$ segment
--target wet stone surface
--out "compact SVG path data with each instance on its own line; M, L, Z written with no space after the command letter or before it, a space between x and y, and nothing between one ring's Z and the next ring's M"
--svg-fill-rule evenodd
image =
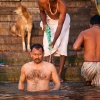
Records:
M18 85L18 83L0 83L0 100L100 100L100 87L89 86L85 86L83 83L75 82L64 82L63 84L62 82L61 89L60 91L44 92L28 92L18 91L17 87ZM53 87L53 83L51 81L50 86Z

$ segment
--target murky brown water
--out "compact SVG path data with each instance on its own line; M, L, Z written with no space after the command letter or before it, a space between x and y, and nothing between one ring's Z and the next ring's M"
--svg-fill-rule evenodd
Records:
M18 91L17 87L18 85L18 83L0 83L0 100L100 100L100 87L86 86L82 83L76 82L64 82L63 84L62 82L61 89L60 91L46 92L28 92ZM52 88L53 84L53 83L51 82L50 84Z

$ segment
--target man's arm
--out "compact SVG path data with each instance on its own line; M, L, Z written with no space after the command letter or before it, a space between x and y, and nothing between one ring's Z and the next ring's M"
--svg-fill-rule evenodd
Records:
M40 16L43 23L43 29L45 30L47 24L46 19L46 15L45 11L42 6L43 6L43 2L44 1L40 0L38 2L40 12Z
M53 66L52 69L52 79L55 84L54 88L49 91L55 90L59 90L61 85L60 80L57 73L55 66Z
M18 87L19 90L24 90L24 86L25 76L24 67L21 68L21 73L19 82Z
M60 34L62 30L63 24L64 23L67 11L67 6L65 4L61 6L63 6L61 9L59 6L60 10L60 14L58 22L58 24L55 34L55 35L52 43L53 47Z
M73 45L73 49L76 50L78 50L82 48L84 36L83 37L83 32L81 32Z

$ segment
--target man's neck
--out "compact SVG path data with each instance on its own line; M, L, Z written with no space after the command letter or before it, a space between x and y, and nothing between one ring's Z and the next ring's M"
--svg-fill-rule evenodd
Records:
M51 3L57 2L57 0L49 0L50 4Z
M100 24L94 24L93 27L100 27Z
M33 62L34 65L38 67L42 65L43 63L43 61L39 62L41 63L37 63Z

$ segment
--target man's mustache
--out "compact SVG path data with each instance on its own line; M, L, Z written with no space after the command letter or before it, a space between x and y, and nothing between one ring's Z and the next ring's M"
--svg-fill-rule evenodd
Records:
M38 58L34 59L37 60L41 60Z

